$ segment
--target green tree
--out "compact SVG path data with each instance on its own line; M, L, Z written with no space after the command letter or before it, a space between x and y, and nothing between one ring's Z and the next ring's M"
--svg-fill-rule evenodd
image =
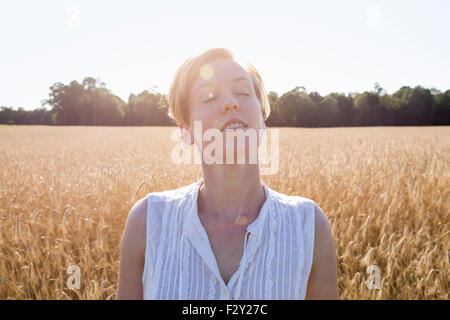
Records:
M133 125L168 125L172 124L167 114L167 98L156 92L149 92L147 89L137 95L133 94L130 94L126 108L125 123Z
M316 120L317 106L312 102L310 98L306 92L304 92L303 87L297 87L287 92L280 97L278 103L279 117L283 126L289 126L293 127L298 126L306 126L308 127L316 125Z
M396 120L397 124L408 125L429 125L433 123L435 105L431 91L420 86L416 86L414 89L407 86L404 86L393 94L394 102L394 108L396 112Z
M50 87L49 99L43 100L42 104L52 106L52 110L55 114L56 123L62 125L117 125L121 124L124 113L124 102L118 97L114 95L106 88L104 83L91 77L86 77L81 84L76 81L72 81L69 85L65 85L59 82Z
M380 109L380 97L377 92L369 92L365 91L365 92L361 94L357 94L354 101L355 113L355 121L357 125L369 126L378 125L382 124L381 120Z
M317 118L320 126L328 127L333 126L337 126L339 122L338 117L339 119L339 114L338 103L337 99L332 96L333 95L328 95L320 101L317 112L318 112Z
M277 93L273 91L270 91L268 95L269 102L271 107L271 111L269 115L269 117L266 121L266 125L269 126L280 126L281 124L280 114L279 105L278 103L279 97Z
M337 100L338 118L338 124L336 125L343 126L350 126L354 125L354 117L355 113L353 97L349 95L347 96L343 93L332 93L328 95L333 97Z
M437 92L433 97L433 98L435 106L435 116L434 123L432 124L439 125L450 125L450 90L448 90L444 93Z

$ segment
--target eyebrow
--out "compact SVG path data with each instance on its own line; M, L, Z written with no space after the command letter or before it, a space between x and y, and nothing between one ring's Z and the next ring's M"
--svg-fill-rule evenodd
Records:
M214 84L210 81L209 81L207 82L206 82L201 85L196 89L196 93L202 88L204 87L211 86ZM237 78L236 78L232 81L233 83L239 81L245 80L245 81L249 82L249 81L246 77L242 76L241 76Z

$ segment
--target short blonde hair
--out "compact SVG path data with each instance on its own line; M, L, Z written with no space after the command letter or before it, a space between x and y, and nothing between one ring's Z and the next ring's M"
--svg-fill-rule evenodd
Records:
M202 65L208 61L213 59L222 58L228 59L236 61L233 54L229 50L222 48L213 48L207 50L200 54L186 60L177 70L171 84L168 95L168 114L170 118L174 120L179 124L187 125L190 121L188 102L189 97L192 86L198 75ZM250 76L257 98L260 102L263 119L266 120L270 113L270 104L261 76L253 65L247 62L244 66L244 68Z

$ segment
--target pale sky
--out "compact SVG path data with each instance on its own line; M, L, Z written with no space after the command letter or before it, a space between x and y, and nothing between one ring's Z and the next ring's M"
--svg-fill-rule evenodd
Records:
M368 1L364 0L346 1L243 1L192 1L80 1L0 1L0 106L22 107L28 109L40 108L40 100L48 98L49 88L55 82L69 83L73 80L82 81L84 77L91 76L106 83L106 87L126 102L130 93L136 94L155 85L158 92L167 93L170 82L178 66L191 56L213 47L226 47L239 57L252 63L262 75L267 91L276 91L279 95L298 86L305 86L308 92L316 91L323 95L333 92L360 92L372 90L376 81L391 94L403 85L433 87L443 91L450 89L450 0L411 1Z

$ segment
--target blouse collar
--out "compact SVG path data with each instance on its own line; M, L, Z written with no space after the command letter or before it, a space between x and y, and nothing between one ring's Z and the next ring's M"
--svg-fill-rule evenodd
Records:
M191 233L194 231L201 232L202 228L204 232L204 228L200 221L198 214L198 193L200 188L203 183L203 178L201 178L196 182L191 185L192 187L188 196L190 208L187 215L185 223L185 227L187 232ZM261 179L261 183L264 189L265 193L265 200L260 210L258 217L251 223L247 226L247 230L252 234L260 234L263 228L266 217L269 211L270 204L273 196L270 188Z
M189 238L189 239L199 254L216 277L218 279L223 282L222 278L205 229L201 223L198 214L197 200L198 196L198 192L204 179L201 179L192 184L188 195L186 199L189 207L184 225L183 236ZM244 259L244 264L252 259L262 238L261 236L264 224L267 219L267 217L272 199L272 192L263 181L262 183L266 194L266 199L262 206L257 219L247 226L247 231L251 233L254 240L253 244L247 257L242 258L241 263ZM231 286L235 279L236 279L234 274L227 286ZM242 270L239 271L242 275ZM237 274L239 270L234 273Z

